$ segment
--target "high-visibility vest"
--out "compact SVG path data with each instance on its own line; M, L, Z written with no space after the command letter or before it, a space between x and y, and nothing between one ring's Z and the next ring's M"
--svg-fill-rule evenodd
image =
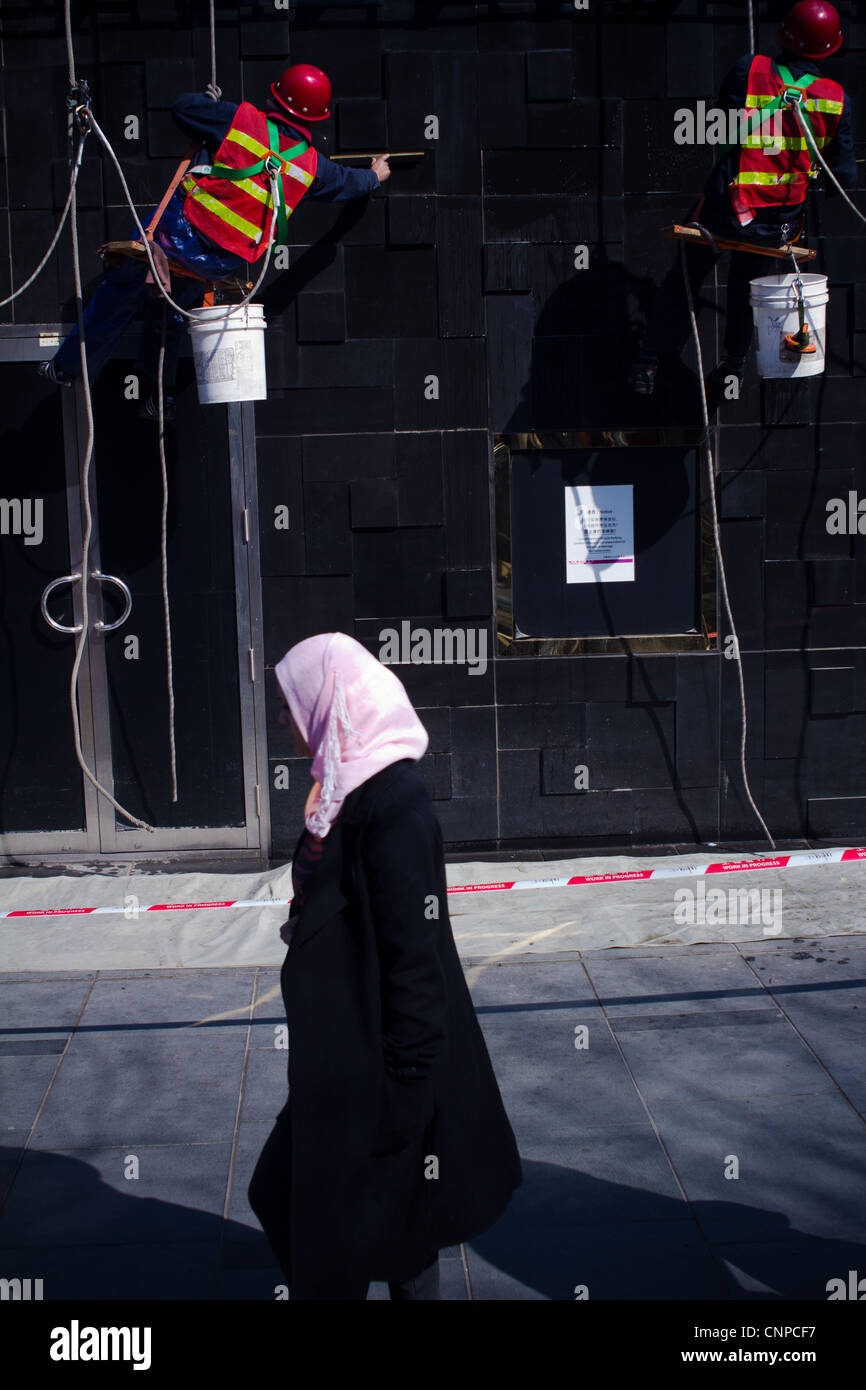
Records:
M742 140L738 171L729 188L733 208L743 221L760 208L803 203L807 196L810 176L815 173L807 139L792 109L783 103L761 126L755 110L777 104L780 95L793 86L800 90L800 109L819 149L828 144L835 134L843 111L844 89L829 78L807 76L793 83L786 68L782 77L768 56L756 54L749 68L746 103L749 113L749 134Z
M217 151L213 165L191 170L182 183L187 195L182 212L190 223L219 246L249 262L257 261L268 247L274 212L270 169L279 168L278 232L285 236L285 221L314 182L318 152L306 141L280 148L278 125L248 101L240 103L227 133Z

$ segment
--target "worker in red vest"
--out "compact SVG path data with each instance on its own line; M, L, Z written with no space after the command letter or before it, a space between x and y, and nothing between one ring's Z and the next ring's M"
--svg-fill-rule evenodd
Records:
M272 84L263 111L248 101L238 104L222 101L220 89L209 87L207 95L188 94L179 98L171 109L174 120L185 133L202 142L192 166L168 204L154 231L154 241L172 262L212 280L240 274L266 254L270 236L276 246L288 238L288 218L305 196L335 202L368 195L390 176L387 153L374 158L369 169L346 169L315 150L308 126L330 116L331 84L323 71L309 64L292 65ZM89 378L95 379L130 322L143 307L148 313L140 349L139 369L152 388L141 413L155 419L161 307L150 295L148 262L129 260L108 272L83 314ZM78 327L74 328L51 361L41 363L40 372L55 383L71 386L81 370ZM167 419L172 415L172 391L185 324L184 315L168 308L163 376ZM177 304L188 309L201 305L205 281L173 276L170 294ZM278 204L274 214L269 168L279 167Z
M718 105L724 111L750 112L746 139L725 151L709 177L702 200L689 214L715 235L778 248L797 235L804 213L811 178L817 175L806 139L792 108L777 100L788 90L799 104L822 155L843 188L857 184L850 101L840 84L822 75L818 64L838 50L843 38L838 11L823 0L799 0L778 28L784 48L774 60L762 54L746 55L725 77ZM691 327L679 253L655 297L640 351L629 372L629 387L638 394L652 395L660 359L678 359ZM742 387L745 360L753 334L750 279L785 269L784 263L739 251L731 253L723 359L714 372L718 384L733 375ZM697 303L699 288L721 254L706 243L689 246L686 252L693 303ZM771 122L781 116L781 136ZM770 119L760 123L756 111L761 110ZM827 197L838 195L828 180Z

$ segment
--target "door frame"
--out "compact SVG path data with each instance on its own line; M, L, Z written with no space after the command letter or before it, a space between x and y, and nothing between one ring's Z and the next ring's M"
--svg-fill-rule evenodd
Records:
M270 848L270 811L268 789L264 651L260 567L254 403L250 402L227 405L228 443L244 807L244 826L159 828L152 833L134 828L118 831L113 807L81 772L86 820L85 830L0 833L0 864L44 864L143 861L227 860L267 865ZM91 579L88 600L91 627L79 673L79 709L83 755L98 779L114 794L111 771L107 673L104 634L93 625L103 617L104 586ZM82 387L77 382L73 390L62 390L70 574L81 568L84 537L81 497L87 428ZM42 360L60 344L72 325L44 324L0 325L0 363ZM95 482L100 439L96 438L90 490L93 525L89 559L91 571L100 568L98 515ZM131 331L119 341L116 356L134 356L136 339ZM81 584L73 587L73 623L81 623ZM64 706L72 734L67 685ZM101 709L104 717L94 720L94 712Z

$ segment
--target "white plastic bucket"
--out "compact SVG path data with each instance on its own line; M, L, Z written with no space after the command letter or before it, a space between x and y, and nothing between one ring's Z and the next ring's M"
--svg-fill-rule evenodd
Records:
M226 305L209 307L191 311L194 315L189 324L195 365L199 402L203 404L261 400L267 398L264 334L265 326L263 305L251 303L240 307Z
M789 273L761 277L752 280L750 298L757 338L757 368L762 378L786 378L811 376L823 373L825 364L825 307L828 303L827 276L801 272L802 290L805 307L805 321L808 328L810 341L817 348L815 353L801 354L791 350L785 343L785 334L797 334L799 330L798 303L795 274Z

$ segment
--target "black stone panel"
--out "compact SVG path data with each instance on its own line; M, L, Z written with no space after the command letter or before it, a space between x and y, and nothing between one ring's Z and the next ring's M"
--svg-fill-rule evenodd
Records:
M376 246L358 246L347 248L346 261L347 332L350 338L395 338L418 339L435 336L437 330L436 253L424 245L405 246L389 247L386 255Z
M257 430L267 436L283 436L311 433L376 433L393 428L394 416L393 392L389 387L375 388L352 387L341 389L299 389L271 392L268 399L257 407Z
M293 439L260 439L257 447L260 536L260 562L262 575L277 577L305 574L304 490L302 474L300 441Z
M309 575L351 575L353 567L353 551L350 527L349 485L342 482L326 481L318 482L304 480L305 573Z
M359 479L350 483L351 524L353 529L369 528L380 529L392 528L398 524L398 509L397 482L394 477L382 478Z
M439 432L415 433L403 433L395 437L395 452L398 488L398 521L400 526L420 526L441 525L444 518L442 448L443 435Z
M615 704L597 704L587 710L587 741L585 761L589 770L589 784L592 789L617 788L667 787L673 779L675 774L675 721L673 705L620 706Z
M262 582L266 665L272 666L278 663L290 647L307 637L323 632L343 631L352 635L353 619L352 579L345 577L300 577L264 578Z
M348 482L365 477L383 477L394 473L395 436L391 434L343 435L333 433L326 435L309 437L302 440L304 475L308 481L337 481Z
M357 533L353 537L353 582L357 617L372 618L393 613L412 620L419 614L441 611L441 577L445 562L445 546L442 528L419 528Z
M409 245L435 245L437 240L437 199L430 195L402 195L394 194L388 198L387 209L388 244L392 246Z
M439 333L444 338L480 337L483 332L483 305L479 249L483 238L480 198L440 197L437 201L437 216Z

